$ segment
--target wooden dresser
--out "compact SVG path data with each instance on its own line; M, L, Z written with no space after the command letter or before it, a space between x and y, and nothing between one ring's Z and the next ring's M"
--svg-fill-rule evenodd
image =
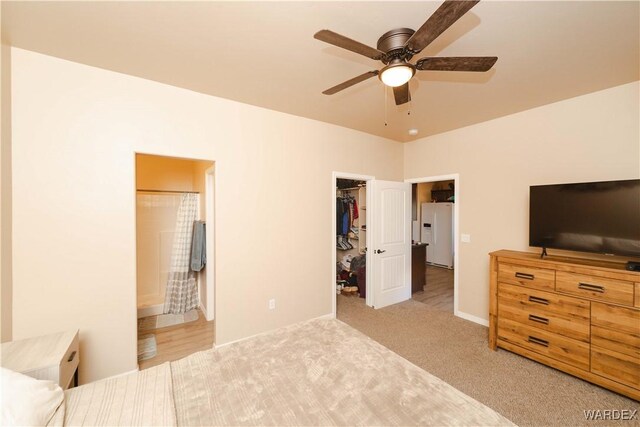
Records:
M539 254L502 250L490 254L490 316L489 347L494 350L498 347L511 351L640 401L640 273L625 270L622 264L582 259L550 257L541 260Z

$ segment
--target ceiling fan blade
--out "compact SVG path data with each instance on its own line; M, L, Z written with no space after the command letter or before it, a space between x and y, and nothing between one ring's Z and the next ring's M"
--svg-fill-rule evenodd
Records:
M393 91L396 105L401 105L410 101L411 99L408 82L403 85L393 88Z
M331 95L343 90L347 88L370 78L374 76L378 75L379 71L375 70L374 71L370 71L339 84L324 91L322 93L326 95Z
M325 42L351 51L365 56L375 60L379 60L384 56L384 52L361 43L326 29L317 32L314 36L314 38Z
M418 60L416 64L416 69L420 70L449 71L460 71L483 72L488 71L494 65L498 58L496 57L429 57Z
M405 46L415 54L421 51L438 37L442 33L477 4L481 0L446 0L428 19L407 41Z

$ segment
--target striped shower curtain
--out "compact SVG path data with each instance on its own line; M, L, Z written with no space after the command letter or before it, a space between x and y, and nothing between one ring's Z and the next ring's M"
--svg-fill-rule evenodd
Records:
M199 194L184 193L178 211L173 245L164 306L164 313L181 314L198 307L198 294L195 273L190 268L190 253L192 245L193 224L196 219L199 206Z

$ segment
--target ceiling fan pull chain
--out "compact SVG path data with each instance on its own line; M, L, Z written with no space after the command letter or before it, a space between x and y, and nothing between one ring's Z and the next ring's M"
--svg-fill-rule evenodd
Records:
M388 104L388 93L387 86L383 84L383 88L385 96L385 103L384 101L385 108L385 115L384 122L385 128L388 124L387 120L388 114L387 115Z

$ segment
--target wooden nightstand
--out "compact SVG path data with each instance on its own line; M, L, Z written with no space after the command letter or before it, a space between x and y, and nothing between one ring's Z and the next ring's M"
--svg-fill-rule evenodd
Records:
M22 340L3 343L1 348L2 356L2 366L37 379L55 381L63 390L78 385L79 343L78 330L71 331L31 338Z

